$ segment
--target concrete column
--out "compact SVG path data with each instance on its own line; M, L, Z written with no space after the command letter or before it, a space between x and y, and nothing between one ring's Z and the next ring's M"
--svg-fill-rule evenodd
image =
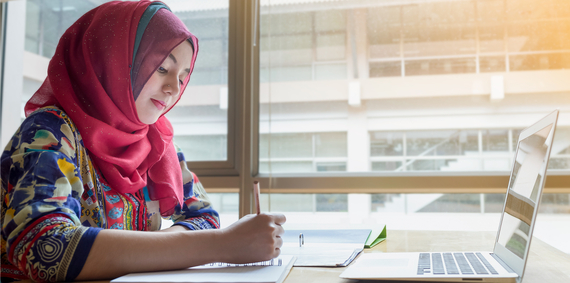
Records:
M7 8L6 19L4 53L4 60L2 68L2 98L2 112L0 140L2 150L5 147L14 133L20 125L22 114L22 103L21 99L23 90L23 70L26 15L26 1L11 1L5 4Z
M367 120L365 107L361 106L362 107L349 107L347 138L348 148L348 153L347 172L356 172L369 171L369 136L367 126ZM348 193L348 212L351 223L362 223L369 218L371 207L371 198L370 194L352 194Z
M367 126L367 119L365 107L361 106L362 107L349 107L347 137L348 153L347 172L356 172L369 171L369 136Z
M370 215L371 205L371 194L348 194L348 209L349 219L350 223L362 223L368 219Z
M367 35L368 35L367 30L368 30L367 23L367 8L362 8L354 10L355 22L356 52L357 50L358 78L361 79L365 79L369 78L368 50L369 45Z

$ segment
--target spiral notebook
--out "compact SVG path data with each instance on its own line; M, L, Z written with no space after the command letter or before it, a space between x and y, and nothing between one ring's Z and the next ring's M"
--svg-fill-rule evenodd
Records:
M211 283L234 282L274 283L279 283L283 282L289 273L295 261L295 257L283 255L269 261L244 264L212 263L182 270L156 272L134 273L123 276L113 280L110 282L141 282L190 282Z

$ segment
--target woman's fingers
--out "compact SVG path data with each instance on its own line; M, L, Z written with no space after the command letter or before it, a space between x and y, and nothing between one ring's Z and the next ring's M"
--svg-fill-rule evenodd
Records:
M273 215L275 224L279 225L283 225L286 221L286 219L285 215L281 214L271 214Z

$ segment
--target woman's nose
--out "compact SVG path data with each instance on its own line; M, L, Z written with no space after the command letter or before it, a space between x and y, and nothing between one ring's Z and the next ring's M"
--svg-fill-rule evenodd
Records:
M176 83L166 83L164 87L164 91L168 93L170 95L177 95L180 89L178 84Z

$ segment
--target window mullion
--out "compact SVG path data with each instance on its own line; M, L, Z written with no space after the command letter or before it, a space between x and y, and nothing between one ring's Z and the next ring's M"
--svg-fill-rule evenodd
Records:
M259 120L259 44L253 44L253 33L260 31L255 29L254 19L260 19L254 16L255 11L260 11L254 7L259 1L251 0L245 1L230 1L229 12L229 43L228 84L233 91L233 96L235 100L235 111L236 115L234 133L235 133L236 167L239 173L239 217L252 213L253 209L253 175L257 172L258 164Z

